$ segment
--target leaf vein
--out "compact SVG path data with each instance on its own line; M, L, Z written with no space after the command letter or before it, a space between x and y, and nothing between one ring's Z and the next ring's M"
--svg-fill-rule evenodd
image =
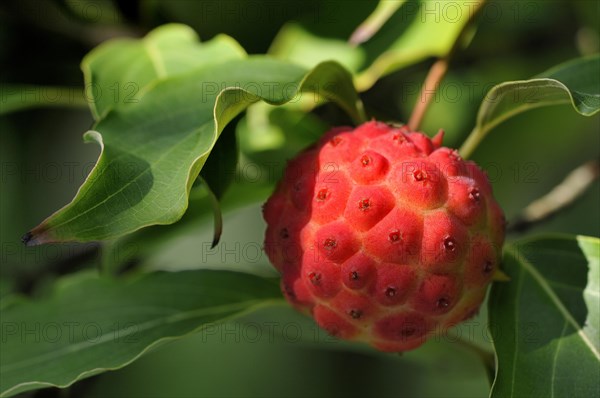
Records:
M129 327L102 334L92 341L88 340L69 345L57 350L48 352L44 354L18 362L14 362L1 368L0 369L3 373L20 369L29 366L34 363L53 360L60 357L68 354L97 346L112 341L116 335L123 339L127 334ZM129 332L137 333L146 331L159 326L166 325L194 318L213 314L224 313L253 306L263 301L260 300L249 300L245 301L207 308L202 308L189 311L172 314L147 321L136 326L135 330Z
M518 328L515 328L515 341L514 348L512 369L511 386L511 397L514 397L515 386L515 382L516 376L518 343L519 337ZM523 268L520 268L518 277L519 279L517 289L517 294L514 301L515 305L515 325L519 324L518 323L519 313L519 309L520 297L522 289L521 289L523 281Z
M161 56L160 52L153 43L148 40L143 40L144 48L148 54L149 58L156 73L158 78L163 78L167 76L166 68Z
M558 354L560 350L562 342L562 337L564 336L567 329L568 323L566 319L565 319L563 324L563 328L561 332L561 334L558 338L557 346L553 357L553 363L551 381L551 397L554 397L555 395L554 389L555 385L555 377L557 365L557 362Z
M599 361L600 359L600 354L588 337L583 331L582 328L565 307L549 284L545 281L543 277L534 266L523 256L518 256L514 248L510 247L507 249L510 250L515 258L519 258L519 262L522 266L540 286L548 296L561 314L575 329L580 337Z

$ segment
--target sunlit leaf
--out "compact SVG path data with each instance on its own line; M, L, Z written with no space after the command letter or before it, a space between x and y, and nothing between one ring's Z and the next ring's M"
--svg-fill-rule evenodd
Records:
M201 68L217 65L233 59L242 59L246 54L235 40L222 34L205 43L200 43L196 33L188 26L177 24L167 24L157 28L142 39L119 39L107 42L97 47L84 57L81 67L84 73L86 94L94 117L98 120L114 107L138 103L147 91L151 89L159 81Z
M480 7L481 1L463 2L443 2L438 0L410 1L406 2L382 0L379 6L351 38L345 37L325 37L311 31L311 27L293 23L284 26L276 38L269 52L278 58L291 61L309 68L326 60L335 60L356 73L355 83L359 91L368 90L380 77L433 56L440 57L447 55L454 46L465 26ZM357 32L369 32L357 41ZM472 35L465 35L465 42L458 45L466 44ZM362 43L356 47L352 41ZM366 25L367 31L361 30Z
M315 102L324 98L334 101L358 122L364 120L364 113L348 72L337 63L325 62L310 70L262 56L228 60L218 63L208 56L207 64L193 67L172 50L188 43L186 26L172 25L149 34L154 43L148 51L147 37L141 47L149 59L132 63L133 70L129 67L127 55L136 42L118 40L104 45L89 56L84 63L88 78L102 86L114 81L121 83L134 78L140 88L134 102L116 105L98 98L93 104L97 116L106 113L85 136L86 141L98 143L103 148L99 160L72 202L51 216L23 238L29 245L57 241L77 240L82 241L109 239L155 224L170 224L180 219L187 207L189 191L225 126L250 104L262 100L272 104L283 104L305 91L311 92ZM110 63L112 52L118 64ZM100 68L96 77L94 68Z

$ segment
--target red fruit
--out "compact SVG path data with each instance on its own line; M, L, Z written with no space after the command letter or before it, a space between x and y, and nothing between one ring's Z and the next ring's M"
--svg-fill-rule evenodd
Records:
M467 228L454 216L445 209L439 209L428 213L424 221L424 227L421 256L421 266L432 272L458 270L471 244Z
M417 205L422 209L431 209L436 208L443 204L447 198L447 182L445 177L434 163L424 158L410 158L406 159L399 159L396 161L390 177L393 192L397 195L399 199L409 205Z
M376 305L372 302L368 296L351 292L343 289L331 302L332 308L338 312L338 314L343 315L348 321L359 320L364 321L371 318L380 311L379 310Z
M457 302L461 293L460 286L457 278L451 275L439 275L433 274L426 277L421 284L417 292L411 297L412 306L423 313L435 315L444 314L450 311Z
M490 242L485 236L477 235L472 238L472 244L465 263L464 274L464 280L466 285L476 287L483 285L490 281L494 273L498 266L497 261L498 256L495 249Z
M377 263L371 258L362 253L358 253L343 263L341 267L341 275L342 281L347 288L353 290L359 290L371 285L374 279L375 280Z
M363 245L365 250L373 255L373 257L382 262L389 262L403 264L415 261L419 257L421 249L421 243L423 228L422 216L412 210L398 207L390 212L386 217L367 232L363 234Z
M390 316L384 316L373 325L373 345L383 351L405 351L416 348L424 342L433 325L426 317L413 311L406 309Z
M309 250L314 246L316 256L315 260L320 262L329 261L339 264L350 257L359 250L360 244L357 236L349 224L341 220L333 222L320 227L316 233L313 246L304 246Z
M330 334L339 338L348 339L355 337L358 332L358 328L350 321L345 316L341 315L338 311L332 310L323 305L316 305L314 308L313 315L318 324Z
M448 197L447 208L455 215L466 225L481 225L485 220L485 214L486 210L485 201L485 197L481 192L476 183L473 179L466 177L456 177L450 179L448 183Z
M411 265L402 265L391 263L380 263L377 269L377 280L374 288L371 294L375 301L384 306L394 306L405 302L408 296L412 294L417 281L417 274Z
M352 177L357 183L364 184L374 183L385 178L389 168L389 163L387 159L377 152L371 151L370 150L361 153L352 163L350 169L350 173Z
M281 272L284 295L298 309L312 314L318 324L330 333L340 338L365 341L382 351L405 351L418 347L436 331L441 331L476 314L499 262L504 236L504 215L495 200L486 174L472 162L463 161L455 150L441 147L442 133L431 139L404 126L396 128L374 120L353 129L347 127L337 128L326 133L316 146L309 149L290 162L282 180L264 207L264 216L268 226L265 241L265 249L272 263Z
M433 162L445 177L448 179L455 176L467 174L467 166L460 156L457 150L444 147L437 149L429 156L429 160Z
M306 256L303 261L302 268L302 278L304 283L315 296L321 298L328 298L335 297L337 293L341 290L340 269L339 265L331 262L319 261L310 256Z
M347 177L342 173L338 173L323 177L323 173L319 173L314 189L311 211L311 218L321 224L336 220L341 217L346 206L348 196L351 191L351 185Z
M396 206L396 201L394 197L386 188L379 186L357 186L350 195L347 200L346 207L344 215L347 222L355 229L361 231L368 230L380 221Z

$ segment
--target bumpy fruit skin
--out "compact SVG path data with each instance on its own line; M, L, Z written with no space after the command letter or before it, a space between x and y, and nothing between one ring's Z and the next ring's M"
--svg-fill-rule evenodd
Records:
M264 207L264 217L267 223L265 249L272 263L281 273L282 292L297 309L310 313L319 325L331 334L344 339L364 341L383 351L404 351L416 348L428 338L476 314L499 262L505 224L502 210L494 199L488 177L472 162L462 160L456 151L441 146L442 134L430 139L421 133L373 121L353 129L348 127L333 128L319 142L290 161L281 182Z

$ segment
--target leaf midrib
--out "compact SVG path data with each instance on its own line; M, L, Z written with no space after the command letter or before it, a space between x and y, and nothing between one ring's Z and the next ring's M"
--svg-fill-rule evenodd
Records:
M190 311L172 314L147 321L141 324L137 325L135 333L146 331L156 327L163 326L186 320L208 315L220 313L224 313L251 307L256 304L264 302L265 301L257 299L207 308L197 309ZM125 337L129 334L121 334L119 333L131 328L129 327L103 334L94 342L84 341L62 347L58 350L45 353L38 356L17 362L11 363L0 368L0 372L4 373L16 370L49 360L55 360L65 355L98 346L105 343L113 340L115 333L121 337Z
M517 359L518 357L517 352L519 347L518 343L519 337L519 328L515 328L515 339L513 357L512 374L511 393L511 397L514 397L515 383L516 377ZM516 296L514 300L515 306L514 317L515 325L519 324L518 323L519 317L519 305L521 293L522 289L521 289L523 281L523 269L522 266L519 270L519 276L517 288L517 292ZM518 258L514 257L515 261Z
M554 389L555 387L556 372L558 359L558 354L561 348L561 347L565 333L567 330L568 323L566 319L564 319L563 327L561 331L561 335L558 337L556 349L554 354L552 362L553 364L552 368L551 385L551 397L553 398L555 395Z
M159 79L167 76L167 71L164 62L160 53L154 44L150 40L146 39L142 41L143 47L148 55L149 60L150 60L157 77Z
M53 228L57 228L66 224L70 223L84 215L94 210L104 204L136 182L140 177L149 172L174 150L187 143L183 139L181 141L172 146L158 157L153 163L149 163L149 167L146 168L116 191L113 192L101 201L83 211L77 215L52 226ZM197 128L184 135L188 138L190 136L201 128ZM111 163L116 162L120 156L111 160ZM203 157L206 153L201 153L198 157ZM104 173L108 168L104 168L101 173ZM96 176L97 178L101 176Z

